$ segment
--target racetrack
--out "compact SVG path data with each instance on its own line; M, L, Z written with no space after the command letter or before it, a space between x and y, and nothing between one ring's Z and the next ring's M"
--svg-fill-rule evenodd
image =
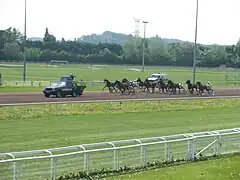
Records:
M144 92L133 94L135 95L122 95L118 93L98 92L84 92L83 96L72 98L74 97L60 98L54 98L56 97L49 98L45 98L43 94L41 93L0 93L0 104L5 104L26 103L31 103L48 102L52 102L73 101L84 101L105 100L115 100L134 99L140 99L161 98L170 98L187 97L192 96L187 93L185 94L178 94L174 95L162 94L158 92L152 93L142 93ZM240 88L227 88L229 89L223 88L225 89L215 89L215 96L239 96L240 94ZM204 96L209 96L205 94Z

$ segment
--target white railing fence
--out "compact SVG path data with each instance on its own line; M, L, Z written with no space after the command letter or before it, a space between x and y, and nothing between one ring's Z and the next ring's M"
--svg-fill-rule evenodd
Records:
M137 167L146 166L147 163L156 161L163 162L180 159L189 160L193 160L201 155L208 156L240 152L240 128L236 128L230 129L185 134L181 134L170 136L135 139L89 144L80 145L41 150L19 152L3 153L0 154L0 180L7 180L11 179L15 180L48 179L55 179L61 175L68 173L74 173L84 171L88 173L95 170L99 170L104 168L110 170L117 170L122 166Z
M37 80L31 81L25 81L9 80L8 81L2 80L1 82L3 86L12 87L38 87L42 88L48 86L57 81L58 80L53 81L55 80L50 81L44 80L35 81ZM230 81L218 81L213 83L216 85L226 86L233 87L230 85L238 86L236 85L240 84L240 81L232 81L228 80ZM97 86L103 86L105 83L102 81L98 80L95 80L91 81L84 81L88 87ZM113 79L112 82L114 81Z
M22 81L2 81L2 85L4 86L11 87L30 87L43 88L49 86L56 81L24 81L26 82ZM104 84L104 82L103 81L99 81L95 80L97 81L84 81L84 83L88 86L86 87L99 86L101 85L102 87Z

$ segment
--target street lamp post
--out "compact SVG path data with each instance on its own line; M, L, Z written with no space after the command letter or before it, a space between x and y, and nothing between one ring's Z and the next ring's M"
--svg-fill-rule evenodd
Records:
M26 11L27 7L27 0L25 0L25 8L24 12L25 10L24 25L24 36L23 51L24 57L23 64L24 68L23 69L23 80L25 83L26 79L26 59L27 53L25 49L26 45L26 18L27 12L26 14L27 9Z
M196 4L197 2L196 9L196 18L195 31L195 35L194 50L193 65L193 84L195 84L196 74L196 50L197 46L196 48L197 44L197 36L198 22L198 0L195 1L197 1Z
M143 24L144 22L144 37L142 43L142 52L143 50L142 55L143 53L142 60L142 72L144 72L145 57L145 43L146 29L146 24L149 22L145 21L142 21Z

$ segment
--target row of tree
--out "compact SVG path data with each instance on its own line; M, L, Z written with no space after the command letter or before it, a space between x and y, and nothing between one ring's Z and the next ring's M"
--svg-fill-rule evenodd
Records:
M63 37L61 41L57 41L55 36L49 33L48 29L47 27L42 41L40 40L37 41L27 40L26 45L27 61L49 62L51 60L68 60L69 62L86 63L129 64L141 64L143 48L145 51L145 63L149 65L165 65L188 66L192 66L194 44L190 42L175 42L167 43L158 36L146 39L144 46L142 44L142 39L131 36L133 35L128 35L128 39L124 45L122 45L115 43L101 43L95 44L79 40L69 41L65 41ZM210 67L222 65L225 65L229 67L240 67L240 41L235 45L224 46L216 45L204 45L198 44L197 49L197 61L201 66ZM9 28L5 30L0 30L0 60L16 60L23 61L23 46L24 48L23 39L23 34L14 28Z

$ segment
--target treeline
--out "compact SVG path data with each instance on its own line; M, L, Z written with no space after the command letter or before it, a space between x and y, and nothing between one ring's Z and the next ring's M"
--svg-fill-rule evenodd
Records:
M126 64L141 64L143 47L145 50L145 64L152 65L164 65L187 66L192 66L194 44L189 42L181 42L167 43L157 36L145 40L144 48L142 45L142 39L133 37L132 35L128 35L128 41L123 45L112 43L101 43L95 44L84 42L80 40L69 41L65 41L63 37L61 41L56 40L55 36L49 33L48 29L47 27L42 41L35 41L27 40L26 45L27 61L36 62L48 62L51 60L68 60L69 62L82 63ZM224 46L216 45L204 45L198 44L197 49L197 60L198 64L204 67L212 67L221 65L225 65L228 67L240 67L240 41L235 45ZM14 28L8 28L8 29L0 31L0 60L16 60L23 61L23 34Z

